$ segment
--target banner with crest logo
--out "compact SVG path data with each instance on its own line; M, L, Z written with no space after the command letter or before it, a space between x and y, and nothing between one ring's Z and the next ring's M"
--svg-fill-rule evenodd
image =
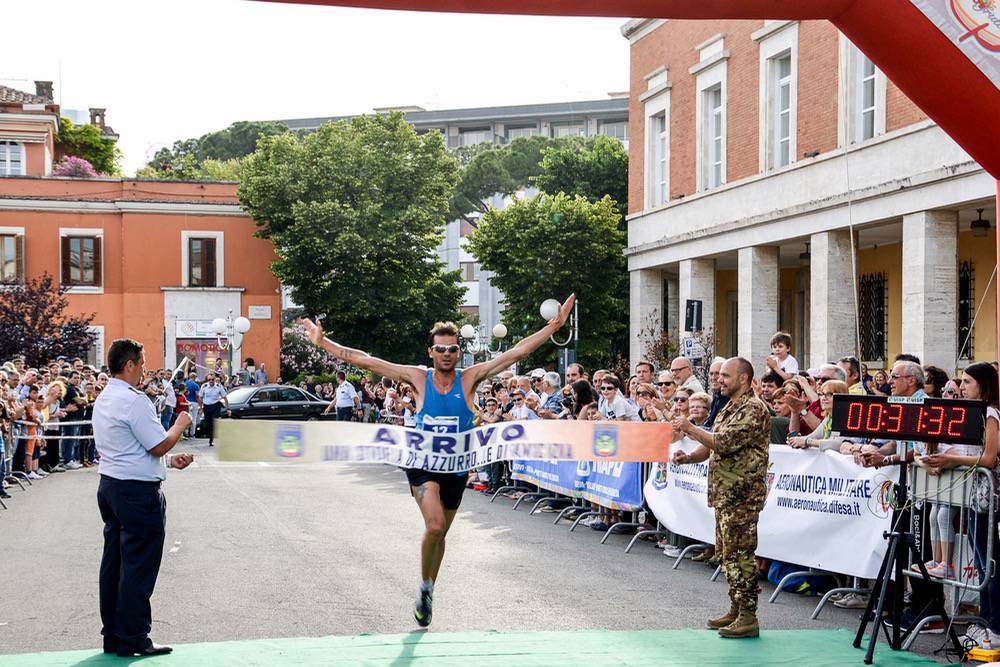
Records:
M768 495L759 519L757 555L822 570L869 578L876 577L887 546L882 533L890 528L892 488L898 480L898 468L863 468L855 464L851 457L815 449L797 450L784 445L771 445L767 475ZM683 465L655 464L645 484L645 497L654 514L669 530L706 543L715 543L715 511L707 505L708 467L706 463ZM698 444L686 438L673 445L689 452Z
M346 422L300 422L220 419L216 423L216 442L219 461L292 462L308 463L330 461L381 463L435 472L454 473L470 470L501 460L627 462L665 460L671 432L670 424L662 423L538 420L500 423L462 432L449 432L443 425L440 430L426 431L392 425ZM594 476L599 485L604 467Z

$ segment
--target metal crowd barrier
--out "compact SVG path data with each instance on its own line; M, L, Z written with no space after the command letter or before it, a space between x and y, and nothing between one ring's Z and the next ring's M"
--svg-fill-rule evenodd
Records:
M17 483L20 488L24 489L22 480L28 483L29 487L34 485L26 472L13 470L12 464L18 448L17 443L21 440L92 440L94 437L92 433L73 436L55 435L27 435L26 427L34 427L43 432L47 430L51 431L53 427L62 428L66 426L92 426L92 421L64 421L39 423L22 420L14 421L12 444L8 460L5 446L5 481Z
M933 476L917 465L912 465L910 476L910 496L912 500L911 524L920 552L925 532L932 536L931 530L923 530L923 521L944 520L948 527L955 528L951 561L942 576L930 575L930 581L952 588L952 620L973 622L986 626L986 620L976 616L958 614L962 591L979 592L985 589L996 572L993 548L996 530L995 499L998 491L992 471L982 467L962 467L945 470ZM975 554L976 532L981 531L984 520L986 526L984 562L986 571L980 580ZM929 623L942 620L940 616L928 616L919 621L903 648L908 649L922 628ZM923 575L911 565L903 575L916 579L924 579ZM952 564L958 565L953 571L949 571Z

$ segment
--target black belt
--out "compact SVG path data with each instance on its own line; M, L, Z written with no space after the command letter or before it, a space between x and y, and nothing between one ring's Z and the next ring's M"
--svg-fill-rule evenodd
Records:
M123 479L115 478L104 474L100 474L103 481L107 481L115 483L120 483L130 485L134 485L151 486L156 489L160 488L161 483L160 479L155 481L143 480Z

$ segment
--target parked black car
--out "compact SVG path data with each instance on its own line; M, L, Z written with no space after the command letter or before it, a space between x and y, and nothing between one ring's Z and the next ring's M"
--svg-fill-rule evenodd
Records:
M230 391L227 396L232 418L249 419L316 420L323 419L335 419L336 415L334 410L324 417L323 413L330 403L294 386L270 384L269 385L237 387Z

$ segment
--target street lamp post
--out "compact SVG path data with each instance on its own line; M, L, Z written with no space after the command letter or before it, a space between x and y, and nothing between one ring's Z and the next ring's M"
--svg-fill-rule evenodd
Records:
M559 342L553 333L550 337L552 343L563 350L563 373L568 369L568 365L575 362L578 354L579 324L579 299L574 304L573 312L569 318L570 332L565 341ZM546 300L541 304L539 312L542 318L549 321L558 317L561 304L558 300L551 298ZM573 358L570 362L568 346L572 341L573 347Z
M212 322L212 329L216 336L220 349L228 351L230 378L233 373L233 351L236 350L237 356L242 347L243 337L251 328L250 320L240 315L233 320L233 312L230 308L227 318L215 318Z
M501 349L502 341L508 334L507 328L503 323L499 323L492 328L492 338L486 334L486 324L482 324L477 328L471 324L466 324L461 328L460 333L464 341L466 351L472 354L474 359L476 354L485 352L489 356L496 355ZM493 349L493 338L497 341L496 349Z

